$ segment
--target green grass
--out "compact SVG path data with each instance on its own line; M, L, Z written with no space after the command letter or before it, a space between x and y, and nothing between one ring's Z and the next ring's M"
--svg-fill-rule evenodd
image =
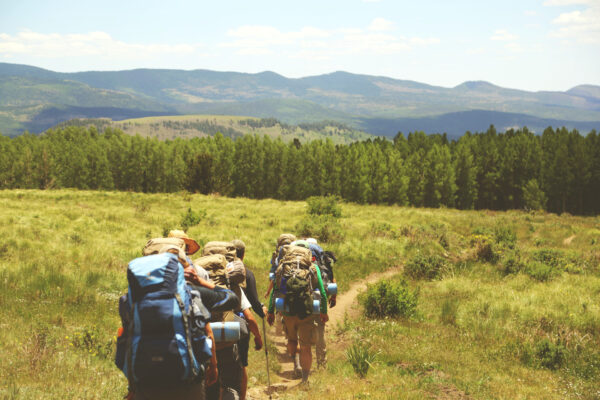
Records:
M342 294L354 280L408 261L436 256L445 263L432 279L413 278L407 285L420 291L415 315L401 319L349 319L329 340L329 366L312 375L309 391L293 390L281 396L288 399L314 397L386 399L468 395L480 399L569 398L597 399L600 376L600 247L599 217L577 217L535 213L440 210L343 204L339 221L344 239L324 245L339 256L336 274ZM268 264L278 234L293 231L306 216L306 203L183 194L149 194L61 190L57 191L0 190L0 399L97 399L120 398L126 390L126 380L112 363L112 342L119 324L117 299L126 289L126 262L139 255L147 239L161 235L165 229L178 228L190 208L194 211L207 210L197 225L190 226L188 233L202 244L212 240L243 239L247 246L246 262L256 273L259 295L266 291ZM354 343L361 343L378 355L365 379L358 379L344 352ZM516 254L524 266L541 262L554 272L550 280L540 281L528 275L527 268L506 270L505 263ZM267 384L263 353L250 350L250 383ZM490 261L481 257L479 238L484 237L495 255ZM576 234L568 245L563 240ZM394 279L407 279L401 274Z

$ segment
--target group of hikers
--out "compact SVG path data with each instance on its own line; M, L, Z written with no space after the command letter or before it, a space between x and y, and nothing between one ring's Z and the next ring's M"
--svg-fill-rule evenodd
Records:
M271 259L270 280L265 298L269 299L267 308L259 301L254 273L243 262L246 249L244 242L238 239L227 242L208 242L202 247L201 257L192 260L191 256L199 251L201 246L183 231L173 230L165 237L148 240L142 251L142 256L130 262L127 270L128 292L119 299L119 312L122 324L117 337L116 364L128 378L128 399L144 400L173 399L245 400L248 380L247 371L250 334L254 337L254 349L261 350L266 339L265 320L286 333L288 355L293 363L295 376L307 385L312 363L312 346L316 345L317 364L321 367L326 365L325 325L328 320L328 307L335 307L337 290L332 269L336 259L333 253L323 250L314 238L298 239L292 234L280 234ZM263 320L263 336L252 311Z

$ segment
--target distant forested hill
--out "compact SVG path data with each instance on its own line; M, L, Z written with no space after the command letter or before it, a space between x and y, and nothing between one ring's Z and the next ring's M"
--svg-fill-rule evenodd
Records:
M84 118L101 117L116 119L155 115L208 114L251 116L262 118L276 118L286 123L316 122L324 120L334 120L371 133L393 136L396 132L416 129L428 132L445 132L453 136L494 124L500 127L523 126L533 123L537 132L549 125L584 131L590 127L600 128L600 86L581 85L564 92L539 91L533 92L503 88L487 82L466 82L450 89L411 81L341 72L295 79L286 78L273 72L265 72L254 74L200 70L187 71L181 70L140 69L127 71L60 73L23 65L0 63L0 133L15 135L27 129L37 133L75 114Z

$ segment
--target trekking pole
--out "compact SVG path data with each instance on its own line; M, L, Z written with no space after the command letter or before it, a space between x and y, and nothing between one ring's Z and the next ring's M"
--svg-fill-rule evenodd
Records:
M264 344L266 360L267 377L268 383L268 388L269 400L271 400L271 392L270 379L269 362L268 351L267 338L265 324L265 318L262 318L263 335L264 339Z

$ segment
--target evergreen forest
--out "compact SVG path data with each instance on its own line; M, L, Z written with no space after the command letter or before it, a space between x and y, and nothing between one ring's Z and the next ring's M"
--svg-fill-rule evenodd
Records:
M298 140L288 143L267 136L245 135L234 140L217 133L214 137L166 140L127 135L117 129L107 128L101 132L95 127L70 127L51 130L39 136L26 134L13 138L0 135L0 189L33 188L39 189L68 188L150 192L169 192L186 191L237 197L302 200L312 196L335 195L347 201L364 204L395 204L419 207L504 210L509 209L543 209L553 213L600 214L600 136L595 130L584 136L575 130L547 128L542 135L537 135L525 128L498 133L492 125L486 132L465 134L457 140L450 140L444 135L427 135L422 132L396 135L393 141L379 138L343 145L326 140L316 140L302 144Z

